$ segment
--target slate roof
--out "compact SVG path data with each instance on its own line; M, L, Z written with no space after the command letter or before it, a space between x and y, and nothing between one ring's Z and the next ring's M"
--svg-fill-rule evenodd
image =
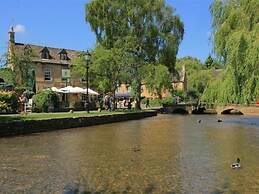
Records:
M71 59L78 57L82 52L83 51L77 51L69 49L58 48L48 47L30 44L16 43L15 42L14 48L14 52L15 54L19 54L24 53L25 48L31 48L32 50L33 56L33 60L34 62L49 63L53 64L70 65L71 63ZM45 59L41 58L41 53L43 49L47 49L46 48L48 49L50 55L50 59ZM68 59L66 60L61 60L60 57L60 53L64 53L64 50L67 54Z

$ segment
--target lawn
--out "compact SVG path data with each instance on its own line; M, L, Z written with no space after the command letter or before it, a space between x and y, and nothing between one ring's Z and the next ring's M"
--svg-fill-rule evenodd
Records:
M123 114L127 113L134 112L136 111L104 111L100 112L96 111L90 111L90 113L88 113L84 111L77 111L79 112L75 112L71 113L70 112L52 113L38 113L22 114L4 115L0 115L0 122L3 121L23 120L37 120L48 119L59 118L84 117L100 116L105 115Z

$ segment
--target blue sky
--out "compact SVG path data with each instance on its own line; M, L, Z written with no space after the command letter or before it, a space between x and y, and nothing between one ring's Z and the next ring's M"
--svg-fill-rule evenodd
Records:
M42 1L38 0L1 0L0 7L0 55L4 54L7 49L8 33L7 33L10 26L16 26L17 33L15 37L17 42L43 45L61 48L68 48L78 50L84 50L94 48L95 44L95 37L90 28L89 24L86 23L84 17L84 4L90 0L46 0ZM167 3L171 5L176 9L176 13L180 16L185 26L185 32L184 39L179 49L178 57L191 56L196 57L204 61L211 51L211 45L209 39L211 21L211 17L209 11L209 6L213 0L167 0Z

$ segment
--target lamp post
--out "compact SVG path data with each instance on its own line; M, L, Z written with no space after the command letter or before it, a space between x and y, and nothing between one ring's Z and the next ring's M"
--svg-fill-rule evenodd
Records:
M86 109L88 114L89 112L89 91L88 93L89 83L88 77L89 71L89 64L91 60L91 55L88 50L87 51L84 57L86 62Z

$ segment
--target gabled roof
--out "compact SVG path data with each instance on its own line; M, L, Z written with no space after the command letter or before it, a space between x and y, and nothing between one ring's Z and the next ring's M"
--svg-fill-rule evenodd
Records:
M60 54L67 54L66 49L62 49L59 53Z
M26 48L30 48L32 49L33 57L33 61L36 62L46 63L66 65L70 65L71 63L71 59L78 57L82 52L83 51L77 51L69 49L65 49L49 47L36 45L31 44L15 43L14 48L14 53L16 54L20 54L24 53L24 49ZM41 52L47 49L48 50L51 57L51 59L42 59L41 56ZM65 52L66 52L68 59L69 60L61 60L60 57L60 53Z

